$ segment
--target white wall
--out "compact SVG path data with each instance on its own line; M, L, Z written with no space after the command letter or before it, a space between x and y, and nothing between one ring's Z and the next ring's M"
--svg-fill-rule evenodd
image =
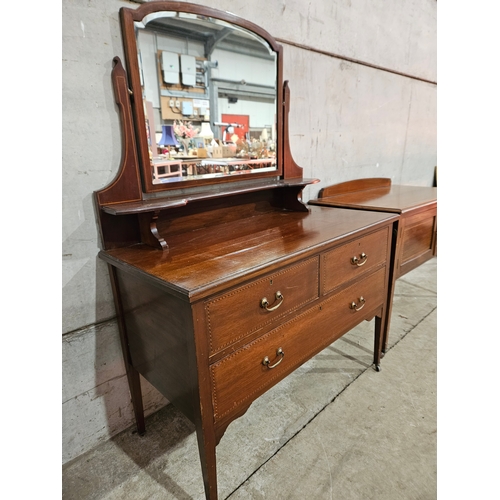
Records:
M171 37L145 30L138 30L138 45L141 56L141 67L145 92L155 111L155 122L157 132L161 130L160 94L158 84L158 68L156 56L158 50L164 50L169 52L187 54L197 57L205 57L203 43L192 41L187 45L185 40ZM211 60L218 63L218 67L211 70L211 77L235 81L245 80L249 84L267 85L271 87L276 85L276 66L274 61L253 57L216 48L211 55ZM266 127L271 130L275 120L277 103L263 102L240 98L237 103L229 103L228 99L220 97L218 101L218 115L211 117L212 121L218 122L222 121L222 113L246 115L250 115L250 127L262 129Z
M304 201L313 198L324 185L360 177L387 176L399 183L431 186L436 157L436 85L418 79L436 81L436 0L318 0L314 2L297 0L265 1L218 0L217 8L230 11L261 26L279 39L284 49L284 77L291 84L290 136L294 158L304 169L304 176L321 178L321 183L305 188ZM112 58L123 54L118 12L121 6L134 7L136 3L117 0L93 2L66 0L62 3L63 27L63 201L63 317L63 462L67 461L133 424L129 395L121 357L113 303L106 266L97 256L99 244L92 194L113 180L120 164L121 152L120 124L111 84ZM145 383L145 405L151 413L166 402L156 391ZM420 78L415 79L329 56L325 51ZM214 6L213 1L199 0L200 5Z
M167 37L144 30L139 30L138 41L138 47L141 53L142 71L146 97L151 101L154 108L160 109L160 95L158 81L157 50L163 50L175 53L182 53L198 57L204 57L203 43L189 42L189 48L186 47L186 42L182 40Z
M242 54L236 54L229 51L216 48L213 52L211 57L212 61L218 61L218 67L212 70L212 77L231 80L244 80L249 84L257 84L271 86L276 85L276 74L274 61L261 58L252 57Z
M212 56L212 61L218 61L218 69L212 69L212 77L229 80L238 81L244 80L249 84L265 85L271 87L276 86L276 66L274 61L252 57L241 54L235 54L225 50L215 49ZM219 97L218 102L218 115L215 121L222 121L222 114L237 114L250 116L250 129L272 129L276 116L277 102L261 102L254 100L239 98L236 103L230 103L227 98Z

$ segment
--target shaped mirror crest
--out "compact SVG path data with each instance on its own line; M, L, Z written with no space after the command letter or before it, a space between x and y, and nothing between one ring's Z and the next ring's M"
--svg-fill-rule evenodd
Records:
M164 11L151 14L134 24L138 54L138 62L152 179L153 184L168 184L183 181L206 179L276 171L277 131L277 55L265 40L254 33L225 21L197 14Z

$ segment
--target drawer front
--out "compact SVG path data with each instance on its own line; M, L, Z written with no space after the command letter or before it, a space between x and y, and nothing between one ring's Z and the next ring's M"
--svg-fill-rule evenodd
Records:
M322 271L323 284L322 289L323 295L331 291L350 280L370 271L386 261L389 241L388 238L389 227L355 240L323 254Z
M435 225L435 212L425 212L409 218L405 221L403 233L402 252L402 265L406 262L415 258L427 252L432 251Z
M206 302L205 307L209 334L210 356L238 340L268 325L277 319L318 298L319 290L319 257L314 257L276 272L219 296ZM267 299L267 306L263 307L262 303L263 299Z
M333 295L240 349L211 365L212 390L215 420L219 419L248 405L256 398L318 352L365 319L369 318L384 304L386 276L384 267L360 281L348 287L338 294ZM269 365L276 367L270 368L262 363L266 355L269 359ZM362 296L364 300L364 306L358 312L352 306L353 301L358 309L363 305ZM281 348L284 355L277 352Z

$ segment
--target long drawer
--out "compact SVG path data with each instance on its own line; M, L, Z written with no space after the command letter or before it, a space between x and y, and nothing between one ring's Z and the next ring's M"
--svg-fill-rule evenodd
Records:
M329 297L242 348L211 365L212 391L214 410L216 421L243 406L260 395L317 352L329 345L335 340L362 320L375 312L383 305L385 298L386 269L382 268L362 280ZM263 364L267 356L268 364Z
M387 257L388 237L389 227L385 228L374 233L359 238L323 254L322 271L322 293L325 294L330 292L352 279L358 278L368 273L385 262Z
M240 339L270 324L277 319L318 298L319 292L319 257L314 257L300 263L287 267L221 295L206 302L205 307L209 336L210 356Z

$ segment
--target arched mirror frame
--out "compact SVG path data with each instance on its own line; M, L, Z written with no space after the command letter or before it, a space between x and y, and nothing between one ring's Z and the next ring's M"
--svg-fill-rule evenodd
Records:
M136 9L122 8L120 12L124 47L130 89L132 93L131 103L135 126L135 134L139 164L141 172L143 190L147 193L204 185L241 181L261 178L282 177L284 170L284 115L282 91L283 87L282 64L282 48L270 34L255 24L229 13L194 4L167 1L145 3ZM277 138L276 157L277 169L269 172L255 173L248 176L225 176L208 179L188 180L170 185L162 184L153 184L152 171L150 161L146 127L139 124L145 124L145 117L142 99L142 92L137 52L137 43L134 23L142 20L147 15L163 11L175 11L201 15L221 20L253 32L265 40L276 54L277 63L276 82L276 133Z

